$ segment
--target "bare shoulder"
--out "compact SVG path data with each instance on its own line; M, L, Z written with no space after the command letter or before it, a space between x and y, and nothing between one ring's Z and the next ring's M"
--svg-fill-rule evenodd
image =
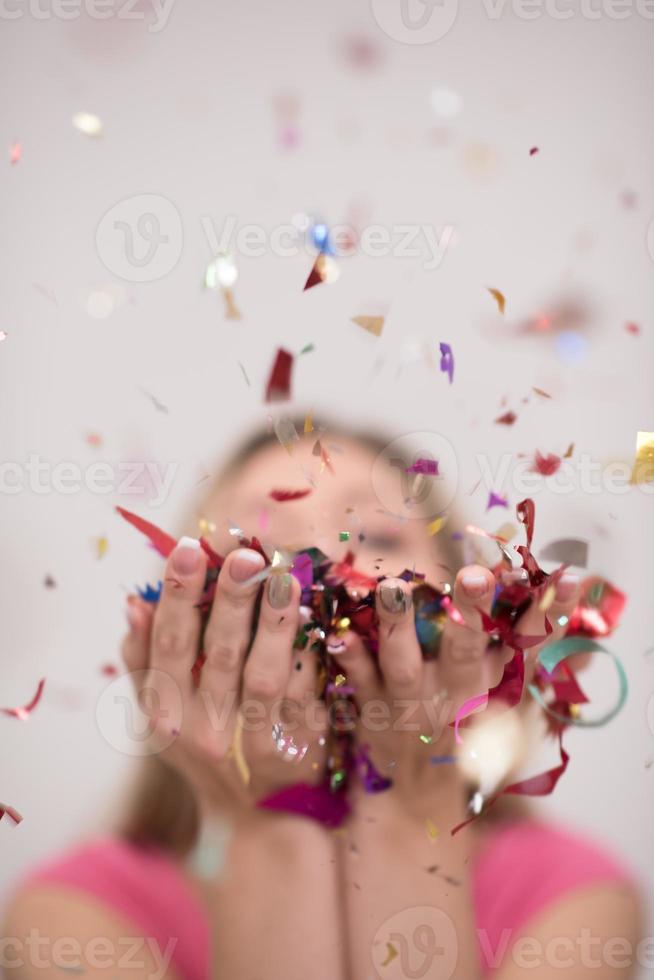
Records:
M641 968L654 966L654 942L642 938L643 914L641 898L635 886L625 882L595 884L564 895L520 929L520 934L508 947L497 980L522 980L526 975L535 980L562 980L566 978L604 980L625 980L636 976Z
M154 939L138 935L139 931L91 896L54 883L36 882L21 889L5 913L5 918L0 927L2 938L2 963L7 976L22 980L60 980L63 971L81 973L90 978L108 975L108 970L126 980L175 980L176 975L170 966L171 950L162 950Z

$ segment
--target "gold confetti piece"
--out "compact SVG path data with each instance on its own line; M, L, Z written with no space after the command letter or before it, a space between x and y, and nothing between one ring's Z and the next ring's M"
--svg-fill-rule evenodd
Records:
M537 387L532 387L532 390L537 394L544 398L549 399L553 398L552 397L552 396L543 390Z
M435 825L432 820L428 818L426 821L426 830L429 838L433 841L437 839L439 835L438 829Z
M241 319L242 315L235 303L232 290L227 288L221 290L225 306L225 315L226 319Z
M364 316L351 317L351 322L361 327L378 338L382 332L385 320L385 316Z
M343 686L346 682L346 676L343 674L337 674L334 680L334 684L337 688Z
M502 292L495 288L487 287L488 292L492 295L496 302L500 313L504 314L505 310L505 306L506 302L505 297Z
M103 131L103 124L97 115L83 111L75 114L72 118L72 124L78 131L87 136L94 137L102 135Z
M237 716L234 734L229 753L234 760L244 785L249 785L251 775L249 767L243 751L243 737L244 721L242 713L239 711Z
M574 443L571 443L565 453L563 458L571 458L572 455L574 450Z
M446 522L447 518L447 515L443 515L436 518L432 521L427 524L427 531L430 536L436 535L442 528Z
M198 521L198 528L201 534L204 535L215 532L216 530L216 524L210 521L205 518L200 518Z
M654 480L654 432L638 431L637 436L636 455L631 477L630 482L633 484L645 483Z
M419 737L420 741L424 744L430 745L433 741L433 737L428 735L421 734Z
M344 617L340 619L336 625L336 629L337 635L340 635L348 630L351 624L351 621L349 617Z
M313 418L313 410L309 410L305 418L304 423L304 433L308 434L314 431Z
M108 548L108 539L103 536L94 539L93 543L97 558L102 559L107 552Z
M545 612L549 609L555 597L556 589L554 585L548 585L544 592L542 597L538 605L539 611Z
M387 950L387 954L385 960L381 964L381 966L387 966L398 956L398 952L395 946L391 942L387 942L386 945Z

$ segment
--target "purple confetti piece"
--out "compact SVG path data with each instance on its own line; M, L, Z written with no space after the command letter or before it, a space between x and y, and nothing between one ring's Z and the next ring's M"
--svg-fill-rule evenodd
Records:
M448 374L450 385L453 381L454 367L454 360L451 346L447 343L441 342L439 345L441 355L440 370Z

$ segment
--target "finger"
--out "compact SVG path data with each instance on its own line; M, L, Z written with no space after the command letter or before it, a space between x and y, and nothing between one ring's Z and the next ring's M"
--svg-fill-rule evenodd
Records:
M353 695L360 710L369 702L382 699L384 695L380 674L372 656L359 636L350 630L340 636L330 635L327 639L327 651L337 662L338 666L344 673L347 679L348 686L353 689Z
M270 724L274 709L280 706L288 686L293 658L293 646L298 629L299 617L300 585L288 571L272 571L262 597L256 634L243 673L243 699L263 705L265 722L252 732L251 743L254 751L270 749L273 745Z
M379 664L387 688L392 697L400 699L413 698L420 696L423 675L423 665L422 654L416 633L412 598L410 586L403 579L387 578L382 581L377 588L376 605L379 621Z
M285 696L289 701L298 705L302 705L315 698L318 676L316 653L308 646L302 650L294 650L293 662Z
M250 643L256 598L259 590L259 581L251 581L264 568L265 560L256 550L239 548L227 556L218 578L212 608L203 639L203 651L206 657L201 673L200 690L209 692L212 698L223 699L228 692L236 696L240 689L243 666Z
M122 659L130 673L146 671L149 665L151 632L154 609L151 604L145 602L136 596L129 596L127 600L126 613L128 631L124 637L121 648Z
M478 678L481 683L481 664L488 642L488 634L483 630L480 610L490 614L494 594L495 580L491 571L480 565L471 565L458 570L452 596L454 609L445 622L439 653L439 677L441 685L448 690L473 685Z
M197 607L203 592L206 570L206 557L197 539L182 536L167 561L161 597L154 617L151 666L155 669L154 675L156 688L156 670L167 674L178 684L182 697L188 696L192 689L191 671L198 649L201 625L201 614Z
M546 634L545 621L546 616L551 628L551 632L545 641L526 650L528 668L527 673L531 676L539 653L543 648L559 639L565 634L571 614L578 602L580 593L580 581L577 573L566 571L556 580L554 595L549 605L545 604L545 608L539 608L538 603L533 602L518 623L517 631L519 635L538 636ZM543 596L547 601L547 590Z

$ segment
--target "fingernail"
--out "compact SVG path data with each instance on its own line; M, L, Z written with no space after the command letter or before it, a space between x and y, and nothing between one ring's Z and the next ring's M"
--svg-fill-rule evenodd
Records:
M292 586L292 578L291 573L275 571L271 573L268 584L268 598L271 606L276 609L284 609L290 602Z
M559 601L564 601L572 597L579 585L579 578L577 574L570 572L565 572L558 581L556 588L556 599Z
M488 580L485 575L477 574L466 574L462 575L462 583L465 590L470 596L480 597L488 591Z
M264 565L264 561L261 555L257 552L251 549L239 549L234 555L230 561L230 576L236 582L241 583L246 581L262 569Z
M178 542L172 554L172 565L175 572L181 575L191 575L199 568L201 547L199 540L191 537L184 536Z
M411 592L402 587L397 580L384 580L379 587L379 593L381 604L387 612L395 614L406 613L410 608L412 604L412 599Z

